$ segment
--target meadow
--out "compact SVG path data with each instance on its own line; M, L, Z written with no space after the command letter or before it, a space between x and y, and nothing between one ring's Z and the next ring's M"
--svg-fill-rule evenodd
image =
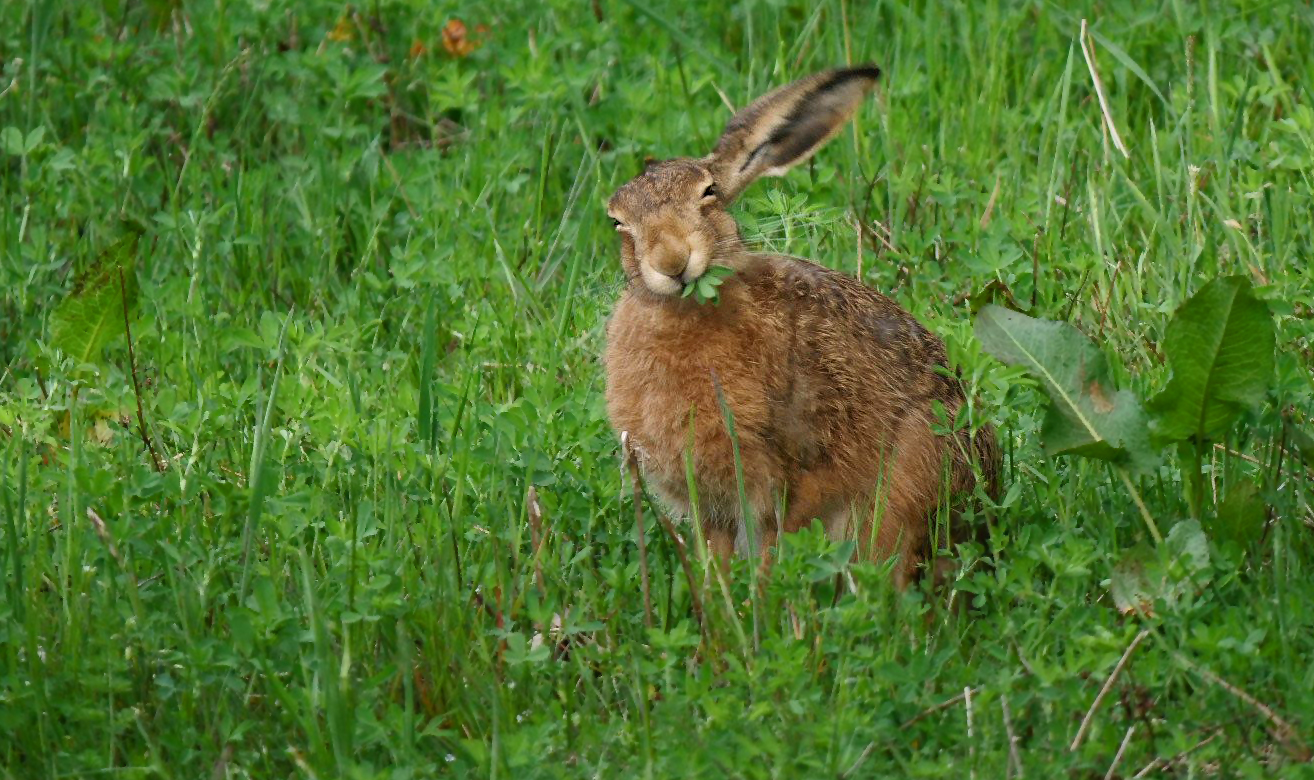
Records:
M1314 777L1314 55L1314 12L1308 2L746 0L742 2L314 0L8 0L0 4L0 778L544 777L939 778ZM867 61L885 73L852 125L799 171L756 184L733 209L749 242L844 270L896 299L944 340L975 401L957 425L996 425L1004 453L1004 492L977 509L989 542L962 546L957 573L944 588L893 589L886 563L852 564L848 547L810 531L786 539L768 579L743 562L719 579L689 532L636 492L605 416L600 359L607 313L624 285L605 199L649 159L707 152L736 106L816 69ZM1062 401L1072 361L1097 368L1104 393ZM1238 361L1201 364L1206 330Z

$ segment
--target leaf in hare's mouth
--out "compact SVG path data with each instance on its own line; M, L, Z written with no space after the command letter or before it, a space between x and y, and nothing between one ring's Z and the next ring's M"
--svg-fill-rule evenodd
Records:
M719 304L719 288L722 283L733 274L734 270L726 266L714 265L708 268L704 274L685 284L681 297L687 298L692 296L699 304L711 303L715 305Z

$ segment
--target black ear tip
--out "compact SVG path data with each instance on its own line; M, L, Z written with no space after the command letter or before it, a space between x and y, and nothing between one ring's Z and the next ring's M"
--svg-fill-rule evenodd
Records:
M877 80L882 74L880 68L873 64L866 64L850 69L855 76L873 81Z
M857 67L836 69L828 72L818 89L822 92L858 82L864 90L869 89L873 86L881 74L880 69L873 64L866 64Z

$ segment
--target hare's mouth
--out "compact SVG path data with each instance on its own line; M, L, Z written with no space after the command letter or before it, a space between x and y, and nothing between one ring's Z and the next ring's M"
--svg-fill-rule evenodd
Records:
M685 286L688 282L683 277L683 272L675 275L665 274L646 264L641 267L642 282L651 291L660 295L671 296L678 296L682 294Z
M710 264L710 258L706 252L697 249L690 252L683 267L673 273L665 273L646 262L641 264L641 274L643 282L648 289L657 294L678 297L683 293L688 285L693 283L705 273Z

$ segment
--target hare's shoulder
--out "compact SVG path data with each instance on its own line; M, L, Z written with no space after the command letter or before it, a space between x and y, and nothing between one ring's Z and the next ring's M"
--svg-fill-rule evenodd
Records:
M796 321L801 331L816 330L845 345L852 340L875 346L899 347L900 353L909 350L929 358L943 360L943 348L940 341L911 314L894 301L847 274L800 258L781 255L757 255L759 266L770 269L770 273L761 274L775 288L773 292L795 310Z

